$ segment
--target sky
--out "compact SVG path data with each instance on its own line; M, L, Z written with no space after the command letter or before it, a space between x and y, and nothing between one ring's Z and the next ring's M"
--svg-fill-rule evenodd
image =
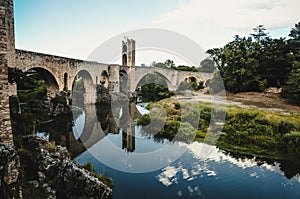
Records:
M291 29L296 23L300 22L300 0L208 0L149 0L147 1L139 0L77 0L14 0L15 6L15 24L16 48L50 54L85 60L96 47L116 35L132 30L144 28L162 28L177 32L186 36L194 41L206 51L211 48L218 48L233 40L234 35L247 36L251 33L253 28L261 24L265 26L272 37L287 37ZM149 65L150 59L142 55L137 64L145 63ZM161 61L168 55L163 55L156 61Z

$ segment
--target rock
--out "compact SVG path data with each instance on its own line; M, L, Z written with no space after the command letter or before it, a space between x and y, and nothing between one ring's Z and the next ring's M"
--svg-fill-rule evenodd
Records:
M65 147L56 146L55 151L49 150L49 142L41 138L32 135L25 137L25 141L31 150L33 155L31 159L33 168L37 168L36 172L38 177L37 182L40 182L37 188L41 188L43 196L46 198L98 198L107 199L112 198L112 189L106 185L97 178L92 174L75 163L70 159L70 155Z
M3 176L3 179L8 185L13 183L17 182L17 181L19 174L18 170L20 166L20 160L16 150L13 146L0 143L0 164L2 169L1 170L1 180Z
M68 162L62 170L60 170L57 187L57 196L64 198L79 198L77 197L84 198L111 198L111 189L105 185L98 179L85 170L70 162Z
M272 87L270 87L266 89L265 92L267 93L271 93L278 94L282 92L282 88Z
M0 191L0 198L20 198L18 182L19 174L20 163L20 159L16 150L13 145L6 145L0 142L0 184L1 182Z

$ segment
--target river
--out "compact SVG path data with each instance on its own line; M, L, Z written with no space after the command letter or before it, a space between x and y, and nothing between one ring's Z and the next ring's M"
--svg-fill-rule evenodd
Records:
M110 117L114 114L108 108L91 106L74 117L73 130L68 136L69 141L63 140L73 155L74 161L80 164L91 162L94 166L96 172L104 174L113 179L113 199L120 199L128 198L133 199L161 199L170 198L174 199L224 198L300 198L300 178L299 169L287 162L280 162L242 157L224 152L216 147L197 142L190 143L172 142L166 139L158 139L147 133L139 126L133 124L127 132L116 127L117 123ZM75 143L76 139L84 137L85 132L89 135L81 144ZM144 114L148 111L142 107L137 105L138 110ZM38 134L52 140L47 132ZM119 118L124 110L120 109ZM93 131L92 133L84 131Z

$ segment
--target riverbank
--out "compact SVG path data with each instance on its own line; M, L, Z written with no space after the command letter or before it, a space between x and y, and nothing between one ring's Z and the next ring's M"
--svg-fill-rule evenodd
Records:
M225 151L254 156L264 158L282 160L288 160L296 163L300 163L300 115L292 113L284 113L273 111L268 111L255 108L244 108L237 106L232 106L224 105L218 106L218 110L211 104L206 102L188 101L183 100L179 101L175 98L169 98L158 102L149 104L147 108L160 107L166 114L165 118L159 117L158 110L152 109L149 115L145 115L139 118L138 123L144 126L144 130L151 133L148 124L155 122L163 127L154 136L164 138L175 141L191 142L192 138L200 142L205 142L210 144L214 144ZM225 123L221 129L219 127L220 122L216 119L224 114ZM188 102L194 108L186 109ZM155 127L152 127L152 132L155 132ZM185 111L179 107L185 107ZM184 135L183 139L179 135ZM196 116L197 120L194 119Z

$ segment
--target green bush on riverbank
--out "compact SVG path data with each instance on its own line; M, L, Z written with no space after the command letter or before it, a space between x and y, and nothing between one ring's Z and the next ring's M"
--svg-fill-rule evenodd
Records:
M155 136L157 137L188 142L192 139L203 142L211 143L211 137L218 137L216 145L220 148L229 151L245 154L276 159L288 159L294 161L299 161L300 155L300 116L291 113L287 114L276 112L265 111L254 109L246 109L238 107L227 107L225 123L222 130L215 133L207 134L208 128L212 130L219 114L215 114L216 110L214 110L210 104L199 102L195 107L195 103L192 105L193 109L181 113L177 99L166 99L158 102L148 105L149 109L158 103L166 112L166 117L164 125ZM139 118L138 124L145 126L150 123L152 118L151 115L145 115ZM196 127L194 117L200 120ZM178 133L184 130L184 134ZM181 135L173 139L177 134ZM149 126L143 130L149 129ZM179 103L181 105L186 103ZM183 105L181 108L187 106Z

